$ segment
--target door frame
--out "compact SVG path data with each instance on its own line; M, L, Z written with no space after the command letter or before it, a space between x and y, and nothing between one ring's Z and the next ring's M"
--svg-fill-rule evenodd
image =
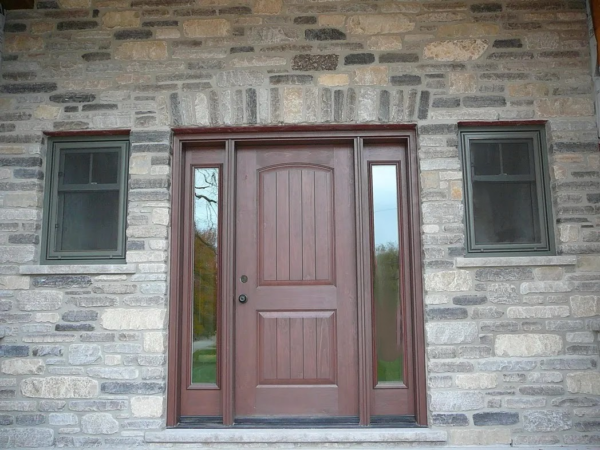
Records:
M186 220L182 215L185 208L186 149L219 141L225 153L222 173L225 180L235 180L235 141L272 142L278 140L302 139L307 142L314 140L354 140L354 184L356 212L366 211L361 188L366 181L361 179L362 149L363 138L401 140L406 147L408 217L405 222L408 227L409 288L413 307L411 320L413 324L413 364L412 377L415 393L415 419L419 426L427 426L427 412L422 268L421 219L419 187L419 171L416 144L416 126L411 124L383 125L313 125L201 128L174 128L172 175L171 233L168 340L167 407L167 427L186 426L180 422L181 396L184 388L181 384L181 359L186 356L182 354L182 324L184 309L183 301L185 264L183 260L184 226ZM221 299L231 299L221 302L221 325L219 333L221 410L222 416L221 426L234 424L234 322L235 188L233 181L225 181L221 190L223 203L221 237L222 258L220 283ZM356 237L358 324L358 392L360 425L367 425L370 420L370 393L373 385L372 362L373 358L370 284L363 281L371 276L369 243L364 241L365 221L357 212L355 220Z

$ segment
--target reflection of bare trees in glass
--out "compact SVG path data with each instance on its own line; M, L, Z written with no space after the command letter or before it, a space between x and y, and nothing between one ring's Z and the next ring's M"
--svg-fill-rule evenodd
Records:
M194 199L194 223L195 227L194 234L194 295L193 328L194 341L214 337L216 333L217 319L218 271L218 259L219 181L219 172L217 168L197 168L195 172Z

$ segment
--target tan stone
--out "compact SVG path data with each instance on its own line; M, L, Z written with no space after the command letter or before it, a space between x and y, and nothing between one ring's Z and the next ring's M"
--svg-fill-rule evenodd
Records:
M285 87L283 95L283 105L284 121L287 123L296 123L302 121L303 99L303 88L299 87Z
M479 39L463 39L465 40L443 41L439 41L431 43L425 46L423 53L425 59L433 59L439 61L466 61L475 60L482 56L488 47L488 41Z
M566 381L568 391L572 393L588 394L600 396L600 373L595 371L594 372L578 373L573 373L567 374Z
M136 28L140 26L140 19L141 15L139 11L108 11L102 18L102 23L105 28Z
M462 182L458 181L451 181L450 184L450 195L452 200L460 200L464 197L463 196Z
M1 362L1 372L8 375L24 375L31 374L38 375L44 373L45 365L42 359L14 358L16 359L8 359Z
M499 444L510 444L512 440L511 431L510 429L500 429L502 428L492 429L489 428L484 430L450 430L449 443L452 445L457 446L472 445L477 446Z
M400 36L390 35L383 35L381 36L373 36L368 39L366 44L368 49L373 50L398 50L402 49L402 40Z
M451 24L441 25L438 29L437 35L440 37L449 37L460 38L471 37L494 36L500 33L500 26L496 24L486 23L469 23L468 25L462 24Z
M132 175L144 175L150 173L151 163L151 155L143 154L133 154L130 159L129 168L129 173Z
M37 21L36 22L32 22L30 26L30 30L32 34L42 34L50 32L54 30L54 23L49 22L45 22Z
M97 396L98 392L98 382L90 378L80 377L56 376L57 377L35 378L28 378L23 380L20 386L22 395L26 397L41 398L91 398Z
M453 292L458 291L466 291L472 289L472 281L470 272L465 270L455 270L453 271L444 271L429 273L425 274L425 289L428 291L442 292L447 291Z
M554 117L577 116L590 116L594 114L594 101L590 98L577 98L567 97L565 98L546 98L535 100L535 106L537 115L541 117Z
M91 6L91 0L59 0L59 2L60 6L64 9L90 8Z
M115 51L114 55L115 59L128 60L162 60L167 58L167 46L165 41L144 41L142 42L127 42L120 45Z
M415 25L408 17L402 14L387 14L385 15L357 15L349 17L346 24L347 31L351 34L362 35L384 34L391 33L400 33L410 31L414 29Z
M596 272L596 271L600 272L600 256L590 255L578 255L577 262L577 266L579 270L587 272Z
M369 67L364 67L356 69L354 73L354 83L357 85L388 85L388 68L384 66L371 66Z
M52 120L57 119L60 113L61 108L48 105L39 105L35 110L33 116L37 119Z
M25 290L29 289L30 285L30 278L26 276L0 276L0 289L9 290Z
M324 75L320 75L318 79L318 84L326 86L345 86L349 84L349 76L346 74L326 74Z
M235 68L254 67L277 66L285 65L287 62L286 58L282 57L272 56L247 56L233 59L230 62L230 66Z
M581 296L578 295L570 297L571 314L575 317L593 317L600 314L600 296L591 295Z
M414 13L418 13L421 9L421 4L418 2L395 2L393 3L384 3L380 5L381 11L384 12L393 12ZM436 5L441 5L441 3L437 3Z
M497 374L479 373L474 374L460 374L456 375L455 381L458 388L465 389L473 389L477 390L482 389L490 389L494 388L498 385Z
M131 398L130 403L132 415L135 417L146 418L158 418L162 416L163 410L163 397L157 396L136 396Z
M4 48L4 52L9 53L18 53L39 51L44 49L44 39L40 37L27 35L28 34L9 34L5 37Z
M513 84L508 86L508 92L510 96L515 97L546 97L549 93L549 88L547 84L541 83L523 83L521 84Z
M114 308L105 310L102 314L100 320L101 326L108 330L133 330L156 329L163 329L165 324L165 310L156 308L138 309L128 309Z
M437 189L439 186L439 181L438 172L434 171L421 172L421 186L423 190L432 189Z
M345 25L346 16L342 15L322 15L318 16L318 26L341 27Z
M283 0L255 0L253 10L252 9L253 14L275 15L280 13L283 5Z
M561 336L550 334L521 334L519 335L497 335L495 341L495 352L496 356L512 356L521 357L544 356L553 356L558 355L562 351L563 345Z
M155 32L155 37L158 39L176 39L181 37L181 34L179 30L175 28L158 28Z
M183 22L183 31L185 36L190 37L216 37L229 35L231 28L229 21L222 19L195 19L193 20L187 20Z

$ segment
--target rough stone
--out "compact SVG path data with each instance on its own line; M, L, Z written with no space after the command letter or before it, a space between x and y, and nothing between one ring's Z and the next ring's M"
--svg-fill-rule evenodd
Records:
M552 356L560 354L563 348L562 338L560 336L551 334L521 334L519 335L500 335L496 336L495 347L495 352L497 356L515 356L520 357L543 356Z
M141 15L139 11L107 11L102 17L102 23L104 27L109 29L116 28L136 28L140 26L140 19Z
M436 272L425 274L425 289L428 291L447 292L466 291L472 289L472 282L470 273L468 271L460 270L456 270L454 271L448 271Z
M430 407L432 411L448 412L457 411L477 410L484 407L484 397L482 393L476 392L444 391L435 391L430 393Z
M528 411L523 414L523 423L525 431L534 432L555 432L572 428L572 422L569 413L564 411L540 410L538 411Z
M96 396L98 392L98 382L90 378L58 376L57 377L35 378L28 378L21 381L21 394L26 397L43 398L91 398Z
M16 297L19 309L23 311L49 311L61 308L63 300L63 292L36 290L34 291L20 291L16 293Z
M70 364L75 365L84 365L93 364L101 359L101 349L99 345L89 344L73 344L69 346L69 354L68 358Z
M600 296L591 295L587 296L578 296L580 295L570 297L571 314L575 317L592 317L600 315Z
M139 42L126 42L120 45L115 49L114 58L118 60L162 60L167 58L167 46L165 41L141 41Z
M423 52L424 59L432 59L438 61L468 61L475 60L482 56L488 47L488 41L480 39L463 39L465 40L445 41L440 41L431 43L425 46Z
M585 373L571 373L566 375L566 382L567 390L572 393L598 395L600 395L600 373L596 372L589 372Z
M465 323L428 323L426 326L428 342L432 344L450 344L469 343L474 342L478 335L477 325L474 323L463 322Z
M81 428L83 433L96 435L99 434L113 434L119 432L119 424L110 413L91 413L83 416L81 420Z
M9 375L24 375L31 374L38 375L44 373L45 367L43 360L39 359L25 359L19 358L17 359L11 359L5 360L1 362L1 369L2 373Z
M54 431L47 428L28 428L10 428L0 429L0 442L7 448L29 448L52 447L54 443Z
M163 410L163 398L159 396L136 396L131 398L130 402L132 414L134 417L147 418L158 418L162 416Z
M408 17L402 14L389 14L385 15L362 15L350 16L347 20L346 26L348 33L356 35L375 35L397 33L401 33L414 30L415 25Z
M464 374L456 375L455 381L458 388L465 389L491 389L497 387L498 383L497 375L495 374L475 373L477 374Z
M201 37L217 37L230 35L231 30L231 26L228 20L222 19L195 19L193 20L187 20L183 22L183 31L185 36L194 38Z

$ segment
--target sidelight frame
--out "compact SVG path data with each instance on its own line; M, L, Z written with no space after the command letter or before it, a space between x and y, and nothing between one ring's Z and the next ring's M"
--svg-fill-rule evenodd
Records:
M356 204L356 261L358 316L358 377L359 419L361 425L404 426L425 426L427 422L423 295L421 251L419 183L415 125L341 125L241 127L174 129L171 265L168 380L167 391L167 427L206 427L231 426L235 424L234 385L234 306L235 204L236 146L240 143L309 142L352 142L354 150L354 192ZM386 423L385 417L371 421L373 378L373 348L372 325L370 240L364 238L369 235L368 214L369 202L364 190L369 181L361 168L365 163L363 156L365 142L384 142L400 144L405 155L406 188L402 193L407 210L405 220L408 228L406 245L408 296L413 306L410 316L404 320L413 324L411 379L414 391L414 420L402 424L402 419ZM181 352L183 338L181 328L185 307L182 301L186 288L183 274L187 268L182 253L185 237L185 189L188 182L186 152L217 145L223 151L222 178L221 263L219 345L218 391L220 407L194 420L181 416L182 396L185 392L181 374L181 359L190 356Z

